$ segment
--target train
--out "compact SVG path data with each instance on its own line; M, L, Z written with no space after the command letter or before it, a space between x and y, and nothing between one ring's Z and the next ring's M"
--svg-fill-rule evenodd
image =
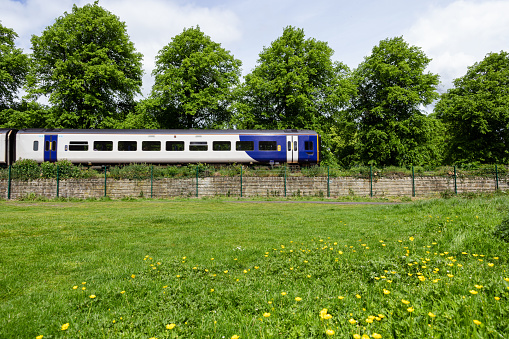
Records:
M54 162L65 159L75 164L102 165L141 163L158 164L186 164L193 163L226 164L234 163L245 164L266 164L275 165L284 163L302 165L318 164L320 160L320 134L311 130L188 130L151 130L147 129L131 130L69 129L0 129L0 165L7 166L21 159L32 159L38 162Z

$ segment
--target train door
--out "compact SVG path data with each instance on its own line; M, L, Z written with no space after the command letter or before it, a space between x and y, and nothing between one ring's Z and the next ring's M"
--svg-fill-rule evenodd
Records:
M299 159L298 152L298 136L287 136L287 143L286 147L287 151L287 162L290 163L298 163Z
M45 135L44 152L44 161L52 162L56 162L57 160L57 135Z

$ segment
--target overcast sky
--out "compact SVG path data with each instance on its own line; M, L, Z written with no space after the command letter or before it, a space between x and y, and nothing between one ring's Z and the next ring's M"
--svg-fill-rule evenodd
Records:
M283 28L290 25L304 30L306 37L324 41L335 51L334 60L343 62L351 68L356 68L378 43L383 39L401 36L411 45L421 47L425 54L432 59L428 71L441 75L440 92L450 87L453 79L464 75L468 67L481 60L490 52L509 51L509 0L284 0L193 0L100 0L99 5L116 15L127 24L128 33L137 50L144 55L144 68L143 93L146 97L153 83L151 74L158 51L186 28L199 25L202 31L243 62L243 75L249 73L256 65L258 55L263 48L282 35ZM65 12L71 13L73 4L80 7L94 0L0 0L0 21L5 26L13 29L20 36L15 43L29 54L31 35L38 35Z

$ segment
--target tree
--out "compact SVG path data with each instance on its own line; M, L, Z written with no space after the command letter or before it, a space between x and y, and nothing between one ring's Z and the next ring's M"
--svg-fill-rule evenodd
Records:
M379 45L374 47L371 55L364 60L355 71L355 76L357 84L357 93L352 102L353 119L358 123L359 139L357 150L361 162L372 162L378 165L389 165L430 164L440 160L440 146L435 138L440 135L441 126L439 122L421 112L420 108L433 102L439 96L435 89L439 82L438 75L423 72L431 60L418 47L410 46L400 37L390 39L382 40Z
M156 67L153 72L155 82L149 99L144 102L144 110L155 118L161 128L220 128L229 122L231 115L231 105L233 98L233 89L239 82L241 62L233 57L230 52L222 48L220 44L213 41L201 31L199 27L186 29L173 38L171 42L160 50L156 58Z
M467 73L462 77L454 80L454 87L442 95L435 109L437 116L447 125L447 161L451 163L505 163L509 162L509 56L507 52L502 51L498 53L490 53L481 61L468 68Z
M324 124L325 120L331 120L336 111L347 102L353 89L345 80L345 74L349 72L347 67L340 63L334 63L331 59L334 52L326 43L312 39L305 39L304 30L289 26L284 29L282 36L274 41L259 54L258 64L252 72L246 76L244 84L239 95L242 99L237 107L238 114L235 118L235 123L238 127L247 128L280 129L307 128L315 128Z
M126 25L116 16L99 6L97 0L93 5L89 4L79 8L74 5L71 13L59 17L52 26L47 27L41 36L32 36L33 65L28 84L28 91L32 96L48 95L55 121L55 127L78 128L97 128L110 127L117 120L121 120L134 106L134 96L140 92L142 72L141 65L142 55L136 51L126 32Z
M16 48L14 41L18 36L12 29L7 28L0 24L0 111L8 108L12 108L17 95L18 90L22 87L25 81L25 77L28 71L28 57L23 53L21 49Z

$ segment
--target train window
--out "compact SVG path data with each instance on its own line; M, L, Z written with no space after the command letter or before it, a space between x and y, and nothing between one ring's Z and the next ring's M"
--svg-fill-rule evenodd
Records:
M69 151L88 151L89 146L87 141L70 141L69 144L69 148L68 146ZM51 147L54 151L55 149L53 148L57 145L53 145Z
M142 150L145 151L160 151L161 149L161 142L159 141L143 141L142 144Z
M291 141L288 141L288 151L291 151L291 145L292 145Z
M166 144L166 151L184 151L184 142L182 141L167 141Z
M208 147L207 142L190 142L189 150L192 151L207 151L208 149Z
M305 141L305 151L312 151L313 149L313 142L311 141Z
M236 150L239 151L254 151L254 142L252 141L237 141L236 144Z
M216 151L230 151L231 149L231 142L229 141L214 141L213 144L213 150Z
M113 142L111 141L94 141L94 151L112 151L113 149Z
M298 151L298 145L297 141L294 141L294 151Z
M33 146L33 151L38 151L39 145L39 141L34 141Z
M275 141L260 141L259 144L259 150L262 151L272 151L277 150L277 142Z
M135 141L119 141L118 144L118 151L136 151L137 149L137 142Z

